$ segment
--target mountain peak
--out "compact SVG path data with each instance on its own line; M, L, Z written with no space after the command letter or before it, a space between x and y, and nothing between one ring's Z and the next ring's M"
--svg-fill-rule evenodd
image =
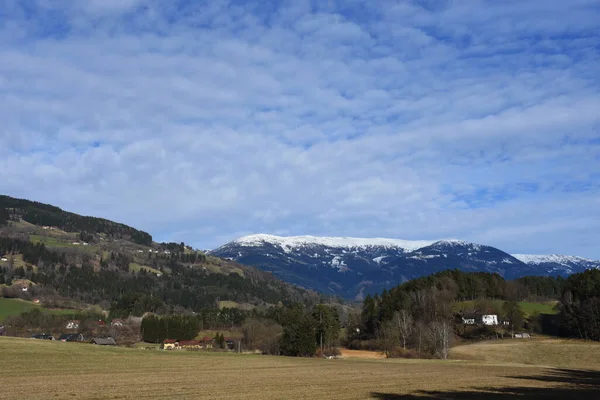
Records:
M331 237L301 236L290 236L286 237L264 234L255 234L240 238L234 241L235 244L250 247L255 247L267 244L279 246L285 249L297 248L311 246L322 246L336 248L360 248L378 246L390 248L400 248L407 251L411 251L434 244L436 241L414 240L416 241L384 238L366 238L344 237Z

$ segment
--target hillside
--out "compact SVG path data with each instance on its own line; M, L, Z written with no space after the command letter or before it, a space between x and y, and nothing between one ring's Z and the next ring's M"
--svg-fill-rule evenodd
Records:
M591 268L600 268L600 262L577 257L512 255L494 247L457 240L417 241L377 238L332 238L307 236L287 237L259 234L241 238L226 244L210 252L210 254L260 268L294 284L326 293L359 300L369 293L376 293L406 281L448 269L458 269L468 272L484 272L497 273L508 280L526 276L565 276Z
M135 243L143 245L151 245L152 241L152 236L145 232L133 228L126 225L99 218L84 216L64 211L57 207L37 202L0 195L0 215L4 215L10 221L24 221L34 225L49 227L67 232L103 234L111 238L129 240ZM0 225L5 222L0 216Z
M11 217L0 228L0 288L4 297L20 297L27 300L39 298L43 303L58 307L67 304L71 307L75 303L100 305L114 314L129 314L140 315L147 311L168 312L217 308L222 301L234 306L240 304L246 308L271 304L301 302L309 305L329 300L318 294L281 281L267 272L202 253L184 244L147 242L150 235L125 225L102 219L76 215L48 205L1 196L0 203Z

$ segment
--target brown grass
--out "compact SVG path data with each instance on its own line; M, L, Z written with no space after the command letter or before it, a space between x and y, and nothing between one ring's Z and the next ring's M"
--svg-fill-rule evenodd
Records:
M385 355L380 352L364 350L360 350L340 349L342 358L347 358L370 359L384 359Z
M548 375L551 371L539 366L493 364L488 362L423 360L369 360L359 359L333 360L241 355L232 354L109 348L80 344L0 337L0 352L2 363L0 399L165 399L169 398L186 399L358 399L376 398L389 399L412 398L422 390L464 393L465 391L500 390L517 387L521 390L547 390L538 388L558 386L557 381L533 378ZM594 367L600 368L597 360Z
M541 366L565 368L583 368L600 369L600 342L587 342L578 340L556 339L541 337L529 339L508 339L491 341L455 347L451 352L451 359L477 360L489 363L536 365Z

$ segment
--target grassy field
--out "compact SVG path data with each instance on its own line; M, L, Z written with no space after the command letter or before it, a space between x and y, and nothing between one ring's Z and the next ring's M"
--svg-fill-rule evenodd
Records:
M162 272L156 269L143 265L141 265L137 263L130 263L129 266L129 271L134 272L138 272L142 269L144 269L148 272L156 274L161 274Z
M526 302L519 302L520 307L527 317L528 316L534 314L536 312L544 314L556 314L556 310L554 308L557 303L555 300L551 302L538 303ZM472 309L475 305L475 301L464 301L462 302L457 302L453 305L453 309L457 311L461 309ZM501 300L492 300L490 302L493 307L499 311L501 311L504 302Z
M2 322L5 318L10 316L19 315L24 312L29 311L33 309L37 309L52 313L52 314L67 315L73 314L77 312L77 310L69 309L50 309L44 308L31 302L19 299L0 298L0 322Z
M78 238L74 237L73 239L69 238L65 238L64 240L51 236L29 235L29 239L33 244L42 243L46 246L52 248L76 248L89 253L94 253L98 251L98 247L92 245L84 246L79 244L72 244L76 241L79 242Z
M600 356L572 365L588 369L584 371L563 370L549 367L553 358L536 355L540 364L532 365L499 360L486 361L394 360L359 359L333 360L259 356L214 353L167 351L99 347L91 345L0 337L0 352L4 368L1 376L0 399L163 399L167 398L190 399L382 399L386 400L409 399L509 399L519 395L521 399L544 398L596 398L600 387ZM566 350L578 354L592 352L598 355L600 345L572 342ZM563 342L548 342L549 349L561 349ZM518 352L527 351L529 342L517 343Z
M530 315L537 312L541 314L555 314L558 312L555 308L558 302L552 301L553 302L540 303L520 302L519 304L521 308L526 315Z
M491 363L499 363L533 365L566 368L589 368L600 369L600 343L574 340L541 337L529 339L515 339L490 341L456 347L451 350L451 358L476 360Z
M25 312L35 308L39 308L41 307L30 302L25 301L18 299L0 298L0 323L7 317L15 315L19 315L23 312Z

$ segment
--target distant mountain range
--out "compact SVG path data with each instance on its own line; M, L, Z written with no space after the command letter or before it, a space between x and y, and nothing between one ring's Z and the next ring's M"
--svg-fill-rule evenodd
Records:
M457 240L423 241L412 241L378 238L317 237L311 236L284 237L262 234L257 234L240 238L211 251L212 255L233 260L268 271L284 280L306 288L351 299L360 299L368 293L376 293L411 279L428 275L446 269L454 268L469 272L496 272L508 280L526 276L565 276L591 268L600 268L600 262L574 256L509 254L494 247Z

